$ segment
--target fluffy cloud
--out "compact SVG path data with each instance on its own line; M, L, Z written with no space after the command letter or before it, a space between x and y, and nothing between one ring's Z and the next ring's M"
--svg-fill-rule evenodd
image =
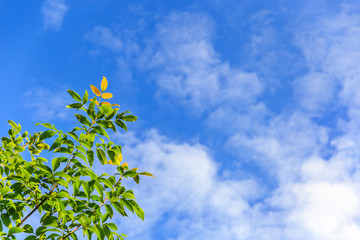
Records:
M43 17L44 29L50 29L59 30L61 27L64 16L69 7L65 4L65 0L46 0L42 7L42 11Z
M248 201L256 199L261 195L262 191L255 181L251 179L235 180L225 179L219 176L219 165L215 163L206 148L198 144L191 145L187 144L177 144L160 135L155 131L149 131L144 140L140 140L133 136L123 137L122 141L131 143L124 146L124 159L128 160L130 166L140 166L142 170L148 170L156 175L157 180L142 178L139 186L134 186L137 198L145 210L146 216L146 222L138 223L140 227L135 229L131 227L135 218L121 225L125 229L129 229L131 238L142 239L157 239L156 234L162 235L169 239L204 239L215 238L242 239L251 234L251 228L248 219L250 207ZM157 232L156 228L162 229Z
M234 68L222 60L212 45L213 29L213 22L206 15L190 13L173 13L168 16L158 25L155 37L157 44L153 54L150 58L150 68L158 70L154 77L158 87L158 94L167 96L174 100L178 100L186 105L191 109L198 111L203 111L219 105L224 104L235 106L252 104L263 90L263 86L256 74L243 71L238 68Z

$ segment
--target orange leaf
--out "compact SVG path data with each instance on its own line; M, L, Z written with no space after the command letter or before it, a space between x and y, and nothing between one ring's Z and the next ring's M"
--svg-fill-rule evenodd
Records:
M103 104L111 106L112 105L108 102L102 102L101 105Z
M118 104L111 104L111 106L115 106L120 107L120 105Z
M98 96L101 96L101 93L95 86L91 85L90 86L94 94Z
M126 167L124 166L128 167L128 163L127 162L121 165L123 167Z
M110 93L103 93L102 96L103 99L109 99L113 97L114 96Z
M102 92L105 91L108 85L108 81L107 81L106 77L103 76L103 78L101 84L101 90Z

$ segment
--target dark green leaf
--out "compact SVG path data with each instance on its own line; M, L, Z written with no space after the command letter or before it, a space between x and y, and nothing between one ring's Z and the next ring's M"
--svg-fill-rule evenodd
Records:
M77 141L78 141L78 137L76 133L72 132L68 132L68 136L69 135Z
M107 133L102 127L98 126L94 126L92 131L90 132L93 133L97 133L106 137L110 140L110 139Z
M97 156L101 163L101 164L105 165L107 162L106 156L104 151L101 149L97 149Z
M94 160L94 152L92 150L88 150L87 153L88 163L89 161L90 167L92 167Z
M131 122L133 122L137 120L137 116L131 115L127 115L125 116L121 116L120 119L124 121Z
M65 106L68 108L73 108L78 109L82 107L84 105L81 103L75 103Z
M5 226L8 227L9 227L9 226L11 222L11 221L8 214L4 213L2 213L1 216L2 221Z
M82 100L83 105L84 104L88 102L88 100L89 95L86 89L83 97Z
M36 240L37 239L36 236L32 235L28 236L23 240Z
M58 137L51 146L49 150L50 151L51 151L60 146L63 138L62 137Z
M81 102L81 98L79 94L69 89L67 90L69 94L70 94L73 99L79 102Z
M76 117L81 124L82 122L82 124L90 127L91 125L90 121L84 116L79 114L75 114Z
M114 122L118 125L118 126L122 128L126 131L127 131L127 127L125 123L122 121L118 119Z
M138 185L140 180L139 176L140 175L135 175L137 176L133 177L134 180Z
M40 135L39 140L40 141L44 140L45 139L53 137L53 136L57 133L51 130L48 130L44 132Z

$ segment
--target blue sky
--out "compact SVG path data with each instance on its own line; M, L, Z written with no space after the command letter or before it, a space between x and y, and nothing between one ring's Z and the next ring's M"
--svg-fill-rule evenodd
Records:
M157 176L157 180L144 179L139 186L133 186L138 200L147 215L144 222L134 217L114 220L131 239L185 239L294 240L307 239L321 240L360 239L360 233L360 44L360 7L358 1L238 1L234 0L180 1L139 0L70 1L66 0L20 1L2 0L0 4L0 65L3 106L0 118L2 136L6 134L8 118L18 122L29 131L41 131L33 125L37 122L50 122L65 130L70 130L76 121L72 112L64 107L72 101L65 89L71 89L82 93L90 84L99 85L103 75L109 80L109 89L123 110L131 110L140 119L130 126L130 132L112 136L123 145L124 158L132 165L148 170Z

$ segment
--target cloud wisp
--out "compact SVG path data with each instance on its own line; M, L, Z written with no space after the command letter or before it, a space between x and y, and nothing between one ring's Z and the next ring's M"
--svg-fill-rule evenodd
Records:
M61 28L64 16L69 7L65 4L65 0L46 0L42 7L43 21L43 25L45 30L50 29L56 30L60 30Z

